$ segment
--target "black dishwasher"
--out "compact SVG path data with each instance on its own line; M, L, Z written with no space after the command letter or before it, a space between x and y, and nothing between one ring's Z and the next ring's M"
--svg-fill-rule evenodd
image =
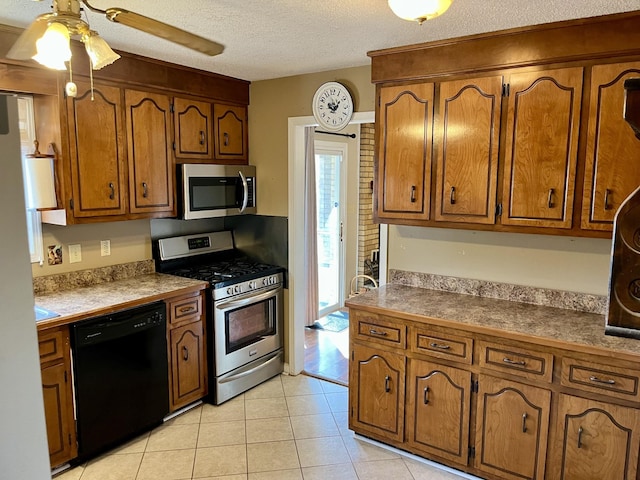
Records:
M167 347L166 338L166 308L163 302L147 305L80 322L72 326L74 375L78 440L78 456L83 460L160 424L169 411Z

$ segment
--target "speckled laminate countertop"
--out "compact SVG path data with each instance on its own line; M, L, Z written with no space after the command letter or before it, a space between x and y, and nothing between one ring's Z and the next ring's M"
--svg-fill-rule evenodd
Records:
M95 285L54 292L35 296L36 305L60 314L58 317L37 322L38 330L54 327L140 305L201 290L207 286L206 282L159 273L151 273L114 281L106 282Z
M402 285L390 284L348 299L345 305L378 313L397 316L418 322L428 320L431 324L454 328L458 325L466 330L487 334L496 334L522 341L564 348L570 342L572 350L640 361L640 340L604 335L605 319L603 315L529 304L426 289Z

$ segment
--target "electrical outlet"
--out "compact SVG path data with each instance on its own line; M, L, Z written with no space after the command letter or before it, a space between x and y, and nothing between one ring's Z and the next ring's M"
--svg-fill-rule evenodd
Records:
M110 240L103 240L100 242L100 246L101 256L109 256L111 252L110 251Z
M81 262L82 258L81 249L81 245L79 244L75 244L71 245L71 243L68 247L69 253L69 262L72 263L76 263Z

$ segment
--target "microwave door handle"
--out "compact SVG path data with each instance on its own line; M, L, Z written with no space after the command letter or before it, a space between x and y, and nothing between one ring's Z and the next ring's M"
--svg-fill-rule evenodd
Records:
M238 212L242 213L245 210L248 204L248 184L245 177L242 172L238 171L239 175L242 182L243 188L243 196L242 205Z

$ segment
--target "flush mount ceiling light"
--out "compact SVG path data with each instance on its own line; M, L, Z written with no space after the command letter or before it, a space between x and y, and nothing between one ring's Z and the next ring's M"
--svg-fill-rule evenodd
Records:
M75 37L83 43L90 59L92 69L100 69L120 58L96 32L90 29L88 23L81 18L81 5L86 6L90 11L104 14L108 20L128 26L159 37L211 56L222 53L224 49L223 45L148 17L120 8L110 8L102 10L93 7L85 0L53 0L53 13L38 16L21 35L8 53L6 57L19 60L34 59L47 67L62 70L66 69L65 62L70 62L71 52L69 45L70 39Z
M392 11L400 18L411 21L416 21L420 24L427 20L432 19L444 13L450 6L453 0L388 0L388 4Z

